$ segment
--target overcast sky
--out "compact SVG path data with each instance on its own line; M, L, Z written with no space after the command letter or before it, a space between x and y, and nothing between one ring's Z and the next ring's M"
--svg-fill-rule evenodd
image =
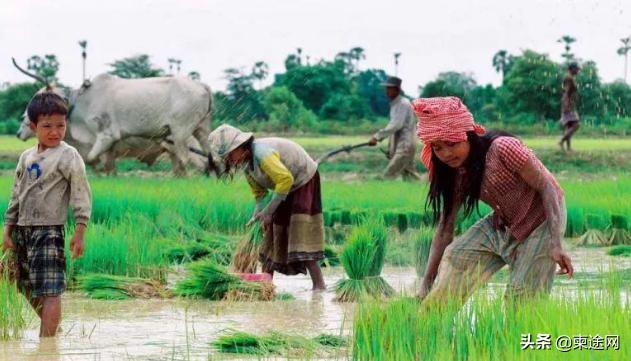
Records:
M452 70L471 72L479 83L499 83L500 78L491 65L492 55L501 48L515 54L527 48L546 53L558 61L563 47L555 41L566 33L578 38L573 49L578 58L596 60L603 81L612 81L623 76L623 58L615 53L621 38L631 35L631 0L536 0L520 1L498 0L407 1L341 0L230 0L223 1L167 0L57 0L53 1L0 0L0 81L20 82L26 79L11 66L10 57L14 55L23 65L32 54L56 54L61 64L58 78L65 84L76 86L81 82L81 60L78 40L88 40L87 74L92 77L109 69L107 64L117 59L143 53L149 54L154 64L166 69L168 57L183 59L182 72L199 71L204 81L216 89L225 89L223 70L229 67L249 67L261 59L269 64L271 73L284 71L284 58L299 46L313 60L331 59L337 52L359 46L364 47L367 59L359 65L363 68L375 67L394 72L393 52L401 52L399 71L405 91L417 96L417 87L434 78L440 72Z

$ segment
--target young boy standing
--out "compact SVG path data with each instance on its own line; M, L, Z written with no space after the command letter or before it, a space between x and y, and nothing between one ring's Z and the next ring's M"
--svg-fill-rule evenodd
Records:
M76 149L63 142L65 136L68 108L64 99L51 91L45 91L35 95L28 105L27 110L31 129L36 133L38 144L22 153L18 162L11 199L5 217L3 249L13 249L17 257L19 271L18 286L41 319L40 337L55 336L61 319L61 295L65 290L65 273L66 261L64 251L64 225L67 219L68 207L72 207L76 223L75 233L70 242L70 248L73 258L81 257L84 250L84 232L91 213L91 194L86 175L84 163Z

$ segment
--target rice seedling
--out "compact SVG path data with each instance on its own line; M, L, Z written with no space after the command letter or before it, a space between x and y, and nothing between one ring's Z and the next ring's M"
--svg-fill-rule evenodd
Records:
M239 273L256 273L259 256L259 250L264 238L262 226L260 222L256 222L249 230L248 237L239 244L235 253L233 261L233 269Z
M354 228L341 255L341 262L348 277L339 281L336 285L336 300L343 302L356 301L366 295L377 297L390 296L395 292L380 275L384 264L386 248L387 230L382 219L374 217L368 219L362 224Z
M137 177L123 178L96 178L91 180L94 197L92 224L113 225L142 217L152 224L150 239L192 240L209 231L236 234L240 233L252 210L253 203L244 182L237 181L227 184L202 178L174 179L164 182L159 179L143 178L140 183ZM344 217L345 223L355 224L362 214L383 215L388 212L398 216L391 223L399 227L398 214L406 214L408 227L419 221L410 219L410 213L420 214L423 225L429 225L429 219L423 207L427 191L426 185L422 184L381 181L364 181L360 184L356 183L331 180L323 183L323 196L326 222L327 226L340 223ZM589 228L605 231L610 225L610 216L614 214L629 218L631 214L631 203L627 201L631 196L631 178L622 174L615 180L597 180L583 181L578 179L561 182L565 192L568 214L567 236L573 237L581 235ZM8 199L13 179L8 176L0 176L0 198ZM457 229L462 230L480 217L476 215L466 220L459 220ZM487 214L491 210L482 204L481 215ZM0 212L5 212L6 203L0 203ZM362 191L357 193L359 185Z
M618 246L611 247L607 253L608 254L612 256L616 256L631 257L631 245L616 245Z
M417 275L421 277L424 275L427 264L429 257L432 242L434 234L434 229L430 228L421 228L418 232L416 236L415 246L416 254L416 260L415 267Z
M178 282L175 288L175 292L177 296L204 298L211 300L220 300L225 299L237 301L242 300L273 300L274 296L274 290L273 285L269 282L254 282L244 281L238 276L227 272L226 268L219 265L209 260L201 260L196 262L190 263L187 267L189 273L188 277Z
M154 280L102 274L87 274L79 278L78 283L78 288L84 292L89 297L95 299L118 300L133 298L165 298L171 295L166 289L164 285Z
M86 230L86 246L84 255L74 261L69 254L69 242L66 242L67 268L67 276L71 281L79 275L91 273L101 273L124 276L148 278L161 281L165 281L169 263L165 249L169 248L173 242L164 239L156 238L153 225L150 221L142 217L129 217L115 224L93 224Z
M26 312L27 308L25 299L20 293L17 288L14 275L11 275L13 267L12 260L13 256L9 252L5 252L0 255L0 340L6 340L19 338L22 332L26 327Z
M457 302L447 299L438 308L429 308L412 298L403 298L386 302L372 302L360 304L355 316L353 326L353 359L358 360L541 360L580 360L591 359L628 360L631 356L631 349L622 345L622 341L631 337L631 305L620 296L622 291L629 292L617 276L612 276L606 282L605 292L584 289L561 291L558 296L536 298L515 303L504 302L502 296L490 297L480 291L463 307ZM578 338L582 335L593 346L599 338L602 342L606 335L618 335L619 347L607 347L602 343L602 349L596 350L585 347L581 350ZM565 335L570 337L572 352L562 352L556 348L556 339ZM549 350L538 350L535 342L540 334L550 335L551 343ZM532 338L532 344L522 342L528 334Z

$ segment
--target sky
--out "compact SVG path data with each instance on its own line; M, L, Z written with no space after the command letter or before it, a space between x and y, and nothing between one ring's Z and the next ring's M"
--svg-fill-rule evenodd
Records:
M515 54L527 48L549 54L552 59L561 61L562 46L556 40L566 33L578 39L572 50L580 59L596 61L603 81L609 82L623 77L624 61L615 51L621 46L620 38L631 36L631 0L530 0L526 1L500 0L405 1L343 0L214 0L112 0L104 1L82 0L0 0L0 82L18 82L27 80L10 64L12 56L25 66L27 57L54 53L60 62L59 79L64 84L77 87L81 82L81 51L77 41L88 40L87 76L92 77L109 70L108 64L117 59L147 53L157 67L168 69L167 58L182 59L182 74L194 70L201 73L202 80L216 90L225 90L224 69L231 67L250 69L256 61L264 61L270 66L270 74L284 71L284 59L298 47L313 61L333 58L336 53L358 46L365 48L366 59L360 63L360 69L381 68L394 74L393 52L401 52L398 74L403 80L403 88L408 94L417 95L419 86L433 79L441 72L453 70L472 73L478 83L499 85L502 77L492 68L492 56L501 48Z

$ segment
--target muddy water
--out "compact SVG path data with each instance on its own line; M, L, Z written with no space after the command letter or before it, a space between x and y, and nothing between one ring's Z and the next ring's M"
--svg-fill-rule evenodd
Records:
M348 334L352 325L353 304L335 303L332 286L343 274L342 268L324 271L329 290L325 292L312 292L310 279L306 276L287 277L280 275L274 279L278 292L289 292L297 299L289 301L263 302L223 302L168 300L99 301L87 299L75 292L64 295L64 317L61 336L54 340L40 343L38 332L39 322L34 318L21 341L0 342L0 360L40 360L44 361L93 360L202 360L238 359L213 352L208 343L228 328L257 333L276 331L305 336L314 336L321 333ZM614 258L607 256L602 249L579 249L571 251L577 271L590 272L606 270L611 264L616 264L616 269L631 268L631 258ZM414 268L396 268L388 267L383 273L387 281L397 290L411 292L416 281ZM485 292L492 294L502 294L505 284L491 283ZM346 359L345 350L332 359ZM563 284L570 288L574 287L571 281Z
M99 301L87 299L76 293L69 293L64 296L64 319L62 323L62 335L54 342L40 344L37 329L40 322L33 320L21 341L0 342L0 360L187 360L223 359L228 357L212 353L208 343L226 329L235 329L257 333L273 330L306 336L315 336L321 333L347 334L352 324L351 320L353 305L333 302L334 294L331 287L342 275L341 269L325 271L325 278L330 289L325 292L311 292L311 280L306 276L285 277L281 275L275 278L277 292L289 292L297 299L289 301L263 302L224 302L164 300ZM388 268L386 279L397 289L411 288L416 280L414 270L410 268Z

